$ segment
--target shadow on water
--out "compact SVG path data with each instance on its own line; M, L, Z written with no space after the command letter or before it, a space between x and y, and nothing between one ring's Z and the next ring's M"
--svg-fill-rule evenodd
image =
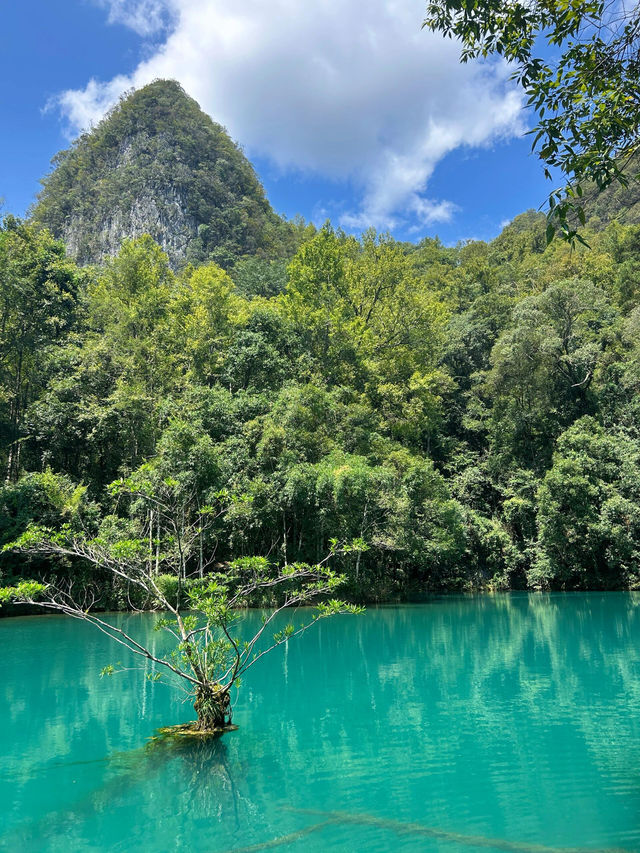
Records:
M238 791L228 763L228 749L220 734L195 737L187 737L170 729L161 729L141 747L125 752L118 752L99 759L51 764L49 768L83 767L89 765L104 765L104 781L99 787L95 787L72 800L66 808L41 814L37 819L22 822L0 840L0 849L17 850L43 848L48 840L64 837L71 828L93 816L113 809L114 804L126 800L130 793L141 786L161 788L168 777L177 790L189 792L190 811L201 817L221 818L221 806L225 810L224 818L240 826L243 797Z

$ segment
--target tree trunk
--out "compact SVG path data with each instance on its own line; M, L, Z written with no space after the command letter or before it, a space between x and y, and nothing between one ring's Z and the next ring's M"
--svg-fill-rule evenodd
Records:
M216 684L198 685L194 707L198 718L197 727L200 731L213 731L223 729L230 725L232 720L232 712L229 694L226 690L222 690Z
M161 531L160 522L161 524L160 513L158 510L157 515L157 524L156 539L155 562L155 575L158 576L159 572L160 541Z

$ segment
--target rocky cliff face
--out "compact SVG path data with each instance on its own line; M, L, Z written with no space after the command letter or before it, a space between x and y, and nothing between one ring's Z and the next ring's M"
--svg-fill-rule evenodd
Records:
M149 233L167 253L174 268L213 259L223 264L240 255L285 255L292 238L291 227L274 213L249 161L221 127L202 112L199 107L174 81L157 81L124 98L93 131L80 137L70 149L55 156L53 171L43 180L43 189L33 210L33 219L49 228L55 236L64 240L71 255L82 264L99 263L117 252L123 239Z
M143 195L132 200L128 209L117 208L99 223L99 231L89 232L83 217L73 215L65 221L56 236L64 240L69 254L81 263L99 263L108 257L117 254L124 238L135 238L148 233L169 256L172 265L175 269L186 263L192 241L197 238L198 224L196 218L187 212L185 201L173 186L156 189L155 195Z

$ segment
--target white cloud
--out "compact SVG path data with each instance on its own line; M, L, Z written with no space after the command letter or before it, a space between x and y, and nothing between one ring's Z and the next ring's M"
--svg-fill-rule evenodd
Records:
M333 179L349 179L360 189L360 208L341 217L345 227L419 225L450 219L455 209L449 202L425 197L428 181L439 159L460 146L483 146L522 131L520 115L521 97L509 82L504 65L460 65L458 45L421 29L423 0L283 0L99 0L108 6L111 20L117 20L144 34L157 31L160 22L173 21L165 40L130 76L119 76L107 82L90 81L84 89L66 91L56 100L74 129L84 129L99 120L123 91L158 78L174 78L243 145L249 154L267 157L282 170L308 170ZM150 21L147 33L141 21Z
M145 38L155 34L166 28L172 18L175 7L172 0L94 0L97 6L108 9L108 22L112 24L121 24L130 28Z
M133 85L130 79L124 75L120 75L105 83L91 79L84 90L68 90L49 100L45 108L46 111L58 106L68 122L68 135L72 137L96 124L108 110L118 101L119 97Z

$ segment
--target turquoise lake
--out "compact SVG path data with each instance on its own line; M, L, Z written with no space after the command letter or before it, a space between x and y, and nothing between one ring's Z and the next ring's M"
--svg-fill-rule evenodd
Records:
M242 684L234 711L239 730L207 743L147 746L156 728L193 719L192 709L178 691L148 681L139 669L101 680L99 670L108 663L131 663L126 653L88 625L60 616L0 619L0 849L15 851L219 851L253 849L304 851L472 851L640 850L640 593L443 597L424 604L370 609L362 616L331 619L257 664ZM116 615L136 637L161 644L152 615Z

